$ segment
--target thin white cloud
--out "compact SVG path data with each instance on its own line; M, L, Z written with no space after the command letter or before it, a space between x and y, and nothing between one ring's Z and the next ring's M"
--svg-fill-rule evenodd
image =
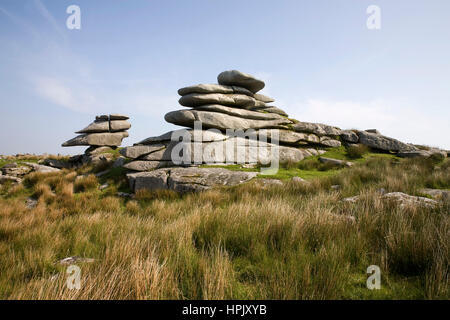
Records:
M63 28L60 27L61 23L58 23L54 17L40 0L34 0L34 3L36 7L40 13L48 22L59 35L66 41L67 41L67 36Z

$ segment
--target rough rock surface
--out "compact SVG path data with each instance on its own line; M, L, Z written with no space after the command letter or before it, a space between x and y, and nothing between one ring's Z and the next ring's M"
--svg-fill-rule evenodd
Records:
M135 192L142 189L154 190L161 189L171 189L180 192L202 191L217 186L233 186L248 181L256 176L258 172L246 172L232 171L222 168L201 168L192 167L188 168L181 168L159 169L149 172L133 173L127 175L129 180L131 189Z
M265 83L248 74L246 74L236 70L229 71L225 71L219 74L217 79L219 84L223 85L227 85L238 86L243 87L249 90L253 93L255 93L259 91L265 87Z
M386 193L384 196L383 194L383 199L387 200L394 201L400 204L401 207L410 206L421 206L433 208L434 207L438 204L438 202L434 200L423 197L412 196L401 192L394 192L390 193Z
M378 134L365 131L359 131L358 133L359 139L359 143L363 144L372 148L381 150L386 151L392 151L396 152L401 151L413 151L418 149L410 144L403 143L398 140Z
M302 122L298 122L293 125L293 129L298 132L312 133L319 136L323 136L327 135L332 136L339 136L341 132L342 131L338 128L323 124L315 123Z
M218 93L202 94L194 93L186 95L182 96L179 100L180 105L188 107L196 108L200 106L214 104L247 108L258 107L262 107L266 104L249 96L241 94L224 94Z
M182 88L178 90L178 95L182 96L194 93L200 93L207 94L212 93L235 94L244 94L251 97L255 97L257 100L256 95L254 96L252 92L247 89L241 87L235 86L228 86L216 84L200 84ZM262 99L257 99L260 100Z
M179 110L167 113L165 116L165 120L170 123L183 126L194 127L194 121L201 121L204 128L215 128L223 130L230 129L251 129L274 128L284 128L284 125L290 124L292 122L288 119L268 120L254 120L237 117L226 114L214 112L191 110Z

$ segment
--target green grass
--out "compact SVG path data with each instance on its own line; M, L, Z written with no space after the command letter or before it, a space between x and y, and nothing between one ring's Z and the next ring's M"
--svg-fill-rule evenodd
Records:
M296 175L311 180L307 184L284 181L284 185L263 187L256 181L234 187L213 189L202 193L179 195L167 190L138 192L135 199L119 198L115 194L125 180L125 169L113 169L99 179L93 176L78 182L72 169L46 175L33 173L22 187L2 186L0 192L0 299L444 299L449 300L449 258L450 203L441 203L437 208L403 207L381 201L378 188L418 195L420 189L427 186L450 187L450 162L430 159L400 159L376 155L356 162L352 168L320 170L301 170L298 164L288 164L280 169L278 178L286 179ZM73 255L97 259L94 264L82 264L83 285L80 291L66 289L65 267L55 264L57 260ZM381 267L381 290L368 290L366 268L374 264ZM38 199L37 208L27 209L24 203L30 194ZM359 195L362 199L354 204L341 202L342 197ZM96 172L94 167L79 168L83 174ZM107 181L111 186L101 192L97 186ZM342 186L337 192L329 189L334 183ZM308 159L313 169L318 159ZM50 280L55 273L60 273L58 280ZM239 170L238 166L223 166L232 170ZM329 150L335 154L346 152L342 150Z

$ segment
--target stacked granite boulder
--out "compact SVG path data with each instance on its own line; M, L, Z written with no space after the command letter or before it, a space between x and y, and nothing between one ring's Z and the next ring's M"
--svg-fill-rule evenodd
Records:
M111 114L109 115L104 115L96 116L95 121L90 124L85 128L74 133L81 134L76 137L67 141L62 144L63 147L80 146L89 146L84 155L78 155L71 158L72 163L84 162L95 162L95 160L105 160L98 157L100 155L117 148L121 145L123 139L129 136L127 131L132 125L127 121L129 117L124 115L116 114Z
M121 154L131 160L123 167L136 172L127 174L132 189L174 189L180 191L204 189L216 184L232 185L252 178L255 174L235 177L231 171L221 168L197 168L202 164L239 164L248 165L272 163L275 157L278 163L297 162L306 157L323 154L327 148L358 144L362 144L377 150L396 153L400 156L412 156L421 153L417 147L380 134L377 130L342 130L336 127L318 123L300 122L291 118L281 109L270 104L276 100L258 93L265 86L264 82L250 75L233 70L222 72L217 79L219 84L200 84L178 89L180 106L190 108L171 112L165 115L165 121L187 128L168 132L162 135L148 138L134 145L121 149ZM173 155L179 155L180 150L188 155L183 162L173 160ZM248 133L250 128L257 136L235 134L244 131ZM210 178L219 174L223 179ZM196 150L202 156L196 157Z
M264 82L241 72L233 70L221 73L218 77L218 84L200 84L179 89L180 98L179 103L183 106L191 109L170 112L164 117L167 122L186 127L186 129L168 132L160 136L148 138L134 145L121 150L122 155L133 160L124 166L135 171L146 171L154 169L173 166L172 152L174 148L185 142L173 141L173 136L178 136L186 133L191 136L185 150L200 148L203 158L200 164L216 164L231 163L252 164L261 163L266 164L272 161L271 148L277 148L280 162L299 161L306 157L326 152L321 147L337 146L341 144L336 138L336 130L326 133L321 137L309 132L295 132L298 122L288 118L288 114L279 108L269 104L276 100L256 92L265 87ZM258 140L256 147L247 136L230 135L227 131L231 130L235 131L253 129ZM272 143L272 129L278 129L279 148ZM225 151L230 144L235 148L231 155ZM194 128L195 122L200 122L202 126L201 130ZM244 159L238 159L238 152L243 149ZM195 159L189 159L188 163L192 164ZM215 154L214 150L225 150Z

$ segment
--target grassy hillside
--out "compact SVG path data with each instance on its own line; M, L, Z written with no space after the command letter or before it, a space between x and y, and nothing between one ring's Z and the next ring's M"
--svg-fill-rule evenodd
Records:
M239 187L217 189L195 194L179 195L169 191L138 192L134 199L117 197L117 191L128 191L123 169L115 169L101 179L90 173L101 169L88 167L49 174L31 174L19 186L3 185L0 190L0 298L63 299L376 299L450 299L450 232L449 203L441 203L437 208L403 207L380 200L379 188L417 195L422 187L450 189L450 160L400 160L393 156L364 153L352 168L341 169L324 166L315 158L288 165L280 171L278 178L284 179L284 186L262 186L259 179ZM96 259L94 263L80 263L82 284L79 291L66 289L66 267L55 263L69 255ZM379 265L382 272L382 289L371 291L366 288L366 270L369 265ZM332 149L327 156L348 160L346 150ZM342 198L361 194L361 200L354 204L342 202ZM29 196L39 201L36 207L29 210L24 203ZM308 179L308 183L297 183L287 179L296 175ZM107 188L100 192L99 185L109 183ZM341 185L340 190L332 189L331 185Z

